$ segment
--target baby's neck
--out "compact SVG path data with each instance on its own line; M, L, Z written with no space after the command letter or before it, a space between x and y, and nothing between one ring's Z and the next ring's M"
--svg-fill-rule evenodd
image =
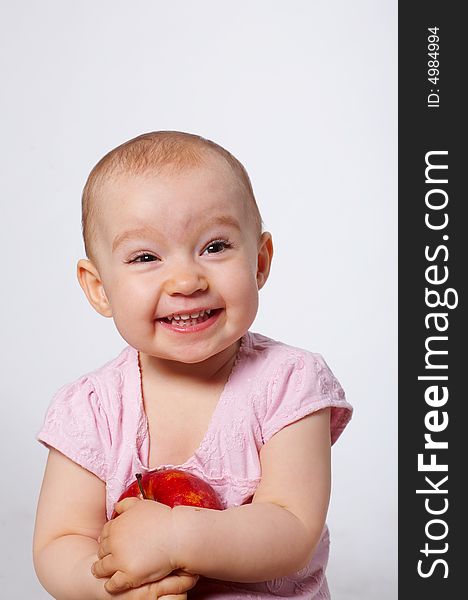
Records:
M200 363L186 363L163 359L139 352L139 359L142 376L153 381L162 380L166 383L170 382L177 385L190 382L195 383L205 383L209 382L214 383L218 381L225 381L229 375L236 358L240 345L240 339L238 341L221 352Z

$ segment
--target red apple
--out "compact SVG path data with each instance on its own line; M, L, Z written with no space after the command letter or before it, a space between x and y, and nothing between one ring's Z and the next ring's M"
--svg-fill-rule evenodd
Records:
M152 470L142 475L137 473L136 478L123 493L118 501L128 497L139 497L145 499L155 500L171 507L179 505L194 506L219 510L223 509L222 503L216 491L206 482L198 476L180 469L168 468ZM118 514L114 511L112 519Z

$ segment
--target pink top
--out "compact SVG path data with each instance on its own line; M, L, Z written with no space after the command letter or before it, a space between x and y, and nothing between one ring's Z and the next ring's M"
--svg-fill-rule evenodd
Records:
M215 488L227 508L249 502L259 484L261 473L259 454L262 445L285 426L321 408L331 407L331 439L334 444L351 417L352 407L346 402L343 390L320 355L288 345L249 331L242 338L237 357L200 446L186 462L178 466L203 478ZM134 473L148 471L149 443L148 427L141 391L141 378L137 350L128 345L117 357L100 368L59 389L52 401L46 415L44 424L37 437L39 441L58 450L75 462L95 474L106 483L107 517L111 516L114 504L125 489L134 479ZM234 583L201 578L188 597L202 596L211 600L284 597L313 600L330 598L324 572L328 558L329 534L325 525L321 540L309 564L299 572L291 576L260 583Z

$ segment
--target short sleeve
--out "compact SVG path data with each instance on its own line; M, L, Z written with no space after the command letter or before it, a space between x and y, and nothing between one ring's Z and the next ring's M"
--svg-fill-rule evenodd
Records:
M44 423L37 436L38 441L49 447L55 448L73 461L105 481L108 471L106 458L109 454L110 442L109 428L107 424L107 420L92 383L89 378L85 377L77 381L60 388L52 400L45 417Z
M265 443L276 433L284 427L314 412L327 407L331 407L331 420L330 424L332 444L336 441L352 417L352 407L346 400L344 391L321 355L305 351L290 358L280 366L271 382L268 404L262 428L262 438Z

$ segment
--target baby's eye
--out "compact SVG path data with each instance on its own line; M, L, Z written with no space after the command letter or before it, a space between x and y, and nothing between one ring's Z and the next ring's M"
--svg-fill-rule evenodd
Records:
M149 253L144 253L139 255L130 261L132 263L146 263L155 261L160 259Z
M213 240L205 249L205 251L209 254L215 253L219 253L228 248L232 247L232 245L226 240Z

